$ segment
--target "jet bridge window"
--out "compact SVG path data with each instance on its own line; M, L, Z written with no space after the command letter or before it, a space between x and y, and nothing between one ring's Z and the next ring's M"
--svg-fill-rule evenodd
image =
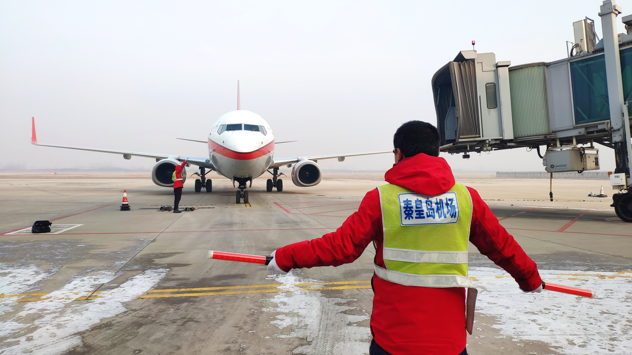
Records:
M494 83L486 83L485 87L486 95L487 108L490 109L496 109L497 107L497 103L496 84Z
M244 130L247 131L256 131L256 132L260 131L260 129L258 125L244 124Z
M576 125L608 120L610 119L609 105L607 87L605 60L603 54L595 57L579 60L570 63L570 68L572 83L572 89L575 120Z
M239 131L243 130L242 125L243 124L227 124L225 130L228 131Z

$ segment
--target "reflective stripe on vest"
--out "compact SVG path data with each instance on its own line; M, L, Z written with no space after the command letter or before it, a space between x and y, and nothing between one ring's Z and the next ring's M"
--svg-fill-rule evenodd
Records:
M173 182L177 181L181 181L184 179L180 178L177 178L176 171L174 171L172 175L172 180Z
M433 196L422 195L395 185L388 184L379 187L384 233L383 257L386 268L375 265L375 272L379 277L388 281L408 286L435 287L473 287L467 276L468 255L467 250L473 209L470 195L466 187L460 184L456 184L444 194Z

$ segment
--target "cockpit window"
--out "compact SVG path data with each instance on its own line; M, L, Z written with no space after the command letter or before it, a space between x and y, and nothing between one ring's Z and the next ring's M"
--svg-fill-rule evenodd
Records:
M224 131L226 126L227 125L222 125L224 124L220 125L219 126L217 131L220 136Z
M243 124L227 124L225 130L228 131L238 131L243 130L242 125Z
M267 134L267 132L264 126L259 126L260 128L260 130L265 137Z
M260 129L258 125L244 124L244 130L249 131L260 131Z

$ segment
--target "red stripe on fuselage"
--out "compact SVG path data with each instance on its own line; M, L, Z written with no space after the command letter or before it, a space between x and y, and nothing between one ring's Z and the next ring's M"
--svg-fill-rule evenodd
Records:
M208 144L210 150L225 157L238 160L250 160L259 158L266 155L270 153L274 150L275 145L273 141L259 149L252 152L244 153L236 152L220 145L213 141L209 139Z

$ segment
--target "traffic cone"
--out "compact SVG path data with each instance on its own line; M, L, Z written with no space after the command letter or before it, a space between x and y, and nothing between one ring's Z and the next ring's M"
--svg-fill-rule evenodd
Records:
M122 204L120 207L120 211L129 211L130 209L130 205L129 207L128 200L126 190L124 190L123 198L122 203Z

